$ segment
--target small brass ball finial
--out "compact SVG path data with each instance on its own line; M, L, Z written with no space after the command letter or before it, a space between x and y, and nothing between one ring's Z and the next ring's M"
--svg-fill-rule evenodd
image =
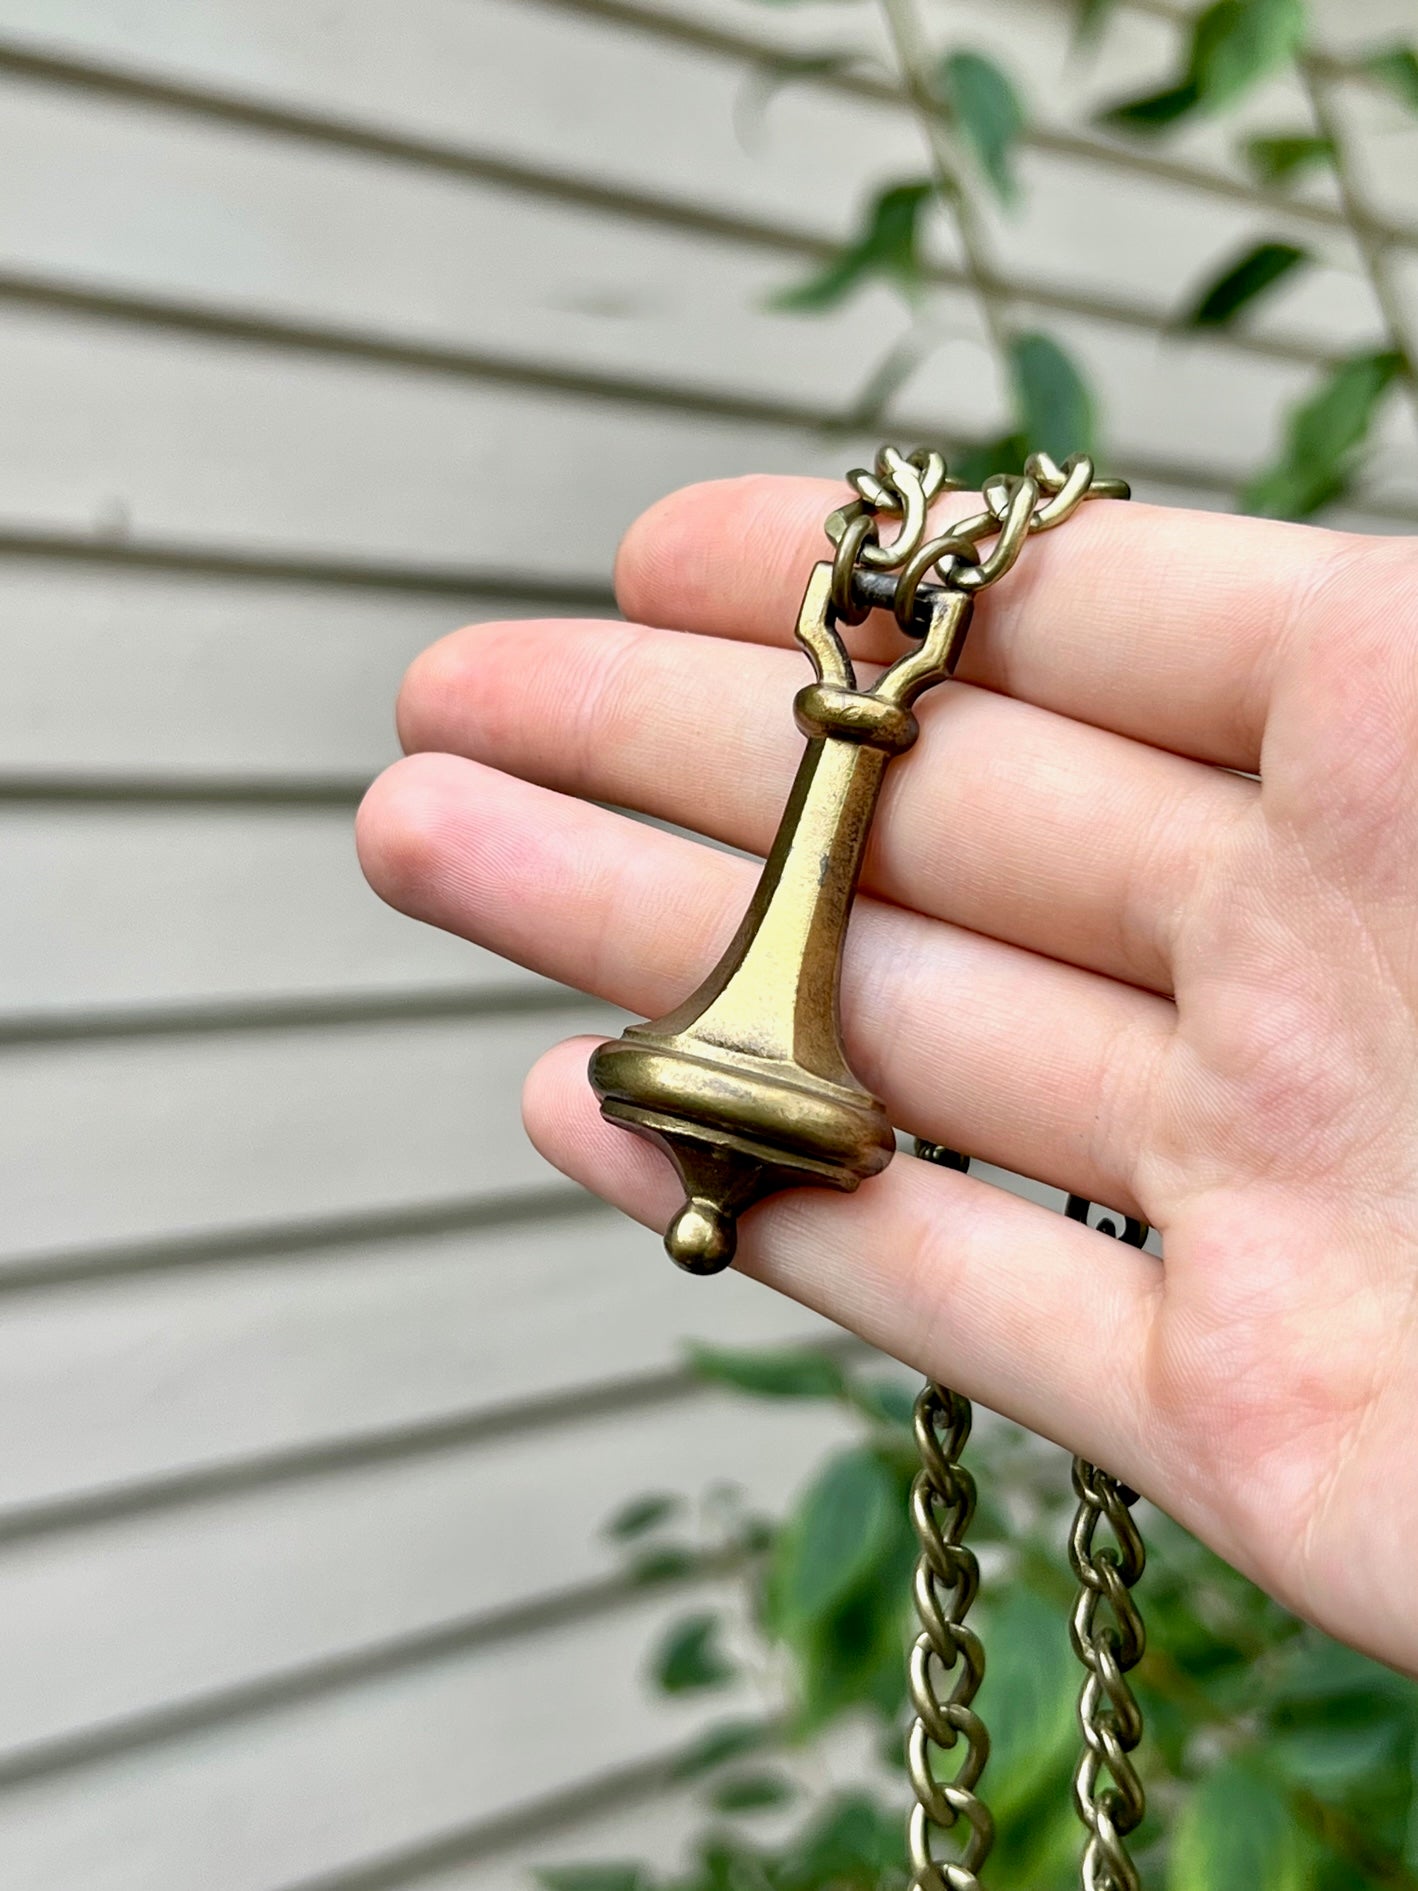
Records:
M665 1248L677 1265L693 1275L706 1276L720 1272L730 1264L736 1251L737 1232L735 1219L714 1203L702 1197L690 1197L671 1223L665 1235Z

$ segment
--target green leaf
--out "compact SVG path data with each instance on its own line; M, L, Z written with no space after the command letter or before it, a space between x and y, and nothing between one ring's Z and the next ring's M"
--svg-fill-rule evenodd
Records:
M1066 1775L1076 1754L1075 1704L1079 1683L1066 1635L1060 1635L1057 1610L1050 1601L1017 1584L990 1613L986 1627L989 1654L978 1706L992 1732L990 1805L1003 1825L1042 1793L1055 1775Z
M863 1793L852 1793L830 1800L790 1850L785 1861L784 1881L792 1887L863 1887L863 1891L876 1891L885 1874L903 1872L907 1867L904 1821L895 1807L882 1807Z
M535 1869L534 1877L548 1891L640 1891L647 1881L645 1867L624 1862Z
M1098 122L1106 126L1127 131L1149 132L1160 131L1177 122L1196 108L1200 101L1200 90L1192 80L1183 80L1176 85L1113 105L1100 113Z
M1186 68L1169 87L1107 109L1101 116L1102 123L1119 129L1150 132L1166 128L1199 109L1216 109L1230 104L1302 48L1306 19L1304 0L1214 0L1195 20Z
M1027 124L1025 109L1011 80L999 66L985 56L971 51L957 51L946 56L938 67L937 82L943 100L1000 200L1010 204L1017 200L1018 190L1013 167L1014 153Z
M1284 1801L1269 1783L1233 1761L1215 1769L1186 1803L1176 1824L1166 1891L1303 1891L1307 1881L1306 1850Z
M814 1481L780 1537L771 1577L777 1621L788 1631L818 1622L851 1594L877 1563L896 1532L899 1486L876 1452L861 1447L833 1457Z
M807 280L773 297L771 305L787 311L818 312L837 305L868 280L884 278L910 297L920 288L923 273L919 249L919 228L922 211L933 195L933 186L926 181L894 185L880 193L868 208L861 231Z
M1418 1683L1313 1629L1303 1629L1289 1645L1285 1665L1274 1691L1274 1699L1288 1709L1309 1709L1326 1718L1344 1709L1345 1703L1381 1701L1399 1705L1418 1715Z
M1304 0L1218 0L1199 16L1194 27L1189 76L1197 85L1203 103L1210 107L1226 106L1301 50L1306 24Z
M690 1616L672 1626L662 1639L653 1658L652 1671L657 1685L664 1693L677 1694L717 1687L733 1678L736 1670L720 1646L721 1622L716 1614L705 1612Z
M1060 346L1043 333L1031 332L1011 337L1009 348L1015 402L1021 428L1030 450L1048 452L1060 461L1072 453L1090 453L1094 445L1093 400L1078 370Z
M895 1377L874 1377L852 1381L848 1394L855 1408L868 1418L898 1428L910 1430L913 1425L917 1388Z
M674 1766L674 1777L684 1780L697 1778L723 1764L761 1751L773 1743L779 1734L771 1724L761 1721L739 1719L725 1721L709 1727L681 1753Z
M1247 510L1265 516L1305 519L1345 492L1358 450L1362 446L1384 394L1404 368L1403 358L1396 353L1360 354L1342 362L1327 374L1317 389L1288 415L1283 448L1276 461L1249 484L1242 497Z
M695 1864L688 1875L673 1880L675 1891L769 1891L773 1882L768 1873L766 1856L737 1834L728 1834L722 1828L714 1831L698 1845Z
M1315 1723L1271 1731L1266 1749L1273 1762L1287 1777L1319 1795L1330 1799L1342 1797L1354 1786L1371 1786L1396 1771L1407 1776L1408 1795L1411 1799L1412 1778L1408 1760L1412 1749L1412 1731L1400 1718L1371 1709L1354 1724Z
M1195 328L1219 327L1228 324L1253 301L1309 260L1308 252L1291 244L1267 241L1256 245L1223 270L1204 290L1183 320L1183 325Z
M1418 112L1418 51L1407 45L1399 44L1372 55L1364 61L1364 69L1411 110Z
M1331 162L1334 154L1332 141L1324 137L1306 134L1255 136L1244 145L1244 155L1253 174L1261 184L1274 186L1289 183L1307 171Z
M968 489L980 491L987 479L999 473L1016 473L1022 471L1028 448L1022 436L1016 433L1005 435L994 440L975 444L952 456L950 462L951 473L964 481Z
M1418 1685L1313 1631L1305 1631L1289 1645L1268 1692L1266 1752L1290 1779L1331 1802L1342 1802L1352 1819L1362 1823L1376 1843L1395 1851L1401 1848L1409 1827L1415 1784L1412 1757L1418 1737Z
M640 1586L648 1586L684 1580L703 1571L703 1558L691 1549L675 1545L665 1545L649 1548L636 1555L630 1564L628 1571L631 1581Z
M605 1534L616 1540L631 1541L649 1532L682 1510L684 1501L677 1495L665 1493L651 1493L631 1500L612 1516L605 1526Z
M750 1352L721 1349L693 1342L688 1350L689 1364L697 1377L759 1396L775 1398L842 1399L846 1394L846 1378L836 1361L821 1352L802 1348Z
M793 1657L796 1732L809 1734L850 1708L865 1706L883 1716L895 1715L904 1697L904 1664L910 1576L917 1548L907 1509L911 1471L907 1453L857 1448L828 1462L780 1529L761 1590L764 1631Z
M786 1804L796 1796L796 1788L790 1779L779 1773L762 1771L737 1775L724 1780L712 1793L710 1802L714 1809L722 1813L735 1813L764 1809Z

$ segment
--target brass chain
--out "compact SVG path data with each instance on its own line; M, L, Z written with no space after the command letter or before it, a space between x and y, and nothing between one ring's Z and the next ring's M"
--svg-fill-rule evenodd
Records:
M1145 1653L1145 1628L1132 1591L1145 1569L1145 1548L1132 1511L1138 1494L1092 1462L1075 1457L1072 1476L1079 1502L1069 1538L1069 1560L1080 1586L1069 1626L1073 1648L1086 1673L1077 1710L1084 1744L1074 1778L1075 1806L1088 1832L1081 1867L1082 1891L1140 1891L1140 1877L1124 1843L1144 1819L1145 1795L1131 1757L1143 1734L1142 1714L1126 1677ZM1146 1224L1128 1217L1121 1229L1105 1217L1098 1229L1132 1246L1141 1247L1147 1236ZM1090 1205L1083 1197L1069 1196L1067 1214L1086 1224ZM1099 1546L1094 1538L1105 1523L1113 1542Z
M908 1682L914 1718L907 1741L908 1770L915 1797L907 1830L912 1891L981 1891L980 1875L994 1842L993 1818L976 1792L990 1752L989 1733L972 1706L984 1674L983 1645L963 1621L978 1589L978 1561L962 1541L975 1507L975 1483L959 1460L971 1429L972 1407L962 1396L930 1380L917 1399L913 1423L922 1466L913 1483L910 1512L921 1547L912 1597L921 1626L910 1655ZM1070 1620L1071 1644L1086 1673L1077 1708L1083 1747L1074 1777L1074 1804L1087 1833L1080 1868L1081 1891L1141 1891L1141 1879L1124 1843L1145 1817L1145 1793L1131 1758L1144 1732L1141 1711L1127 1679L1146 1651L1145 1627L1132 1592L1145 1568L1145 1548L1132 1512L1138 1494L1084 1457L1074 1457L1071 1476L1078 1503L1069 1536L1069 1561L1080 1586ZM916 1156L959 1171L968 1171L969 1159L942 1145L915 1139ZM935 1856L933 1834L948 1833L963 1820L969 1829L954 1861L942 1863ZM952 1781L938 1779L935 1753L952 1748L963 1735L967 1749ZM1098 1229L1137 1247L1147 1238L1146 1224L1128 1217L1121 1229L1105 1218ZM1070 1195L1066 1214L1087 1224L1090 1203ZM944 1697L934 1679L960 1662L961 1671ZM1095 1542L1102 1522L1113 1534L1110 1545Z
M949 476L941 454L922 448L906 455L888 444L877 452L874 471L857 468L847 475L857 497L829 515L824 527L834 547L832 601L837 618L848 623L862 622L872 605L861 600L855 582L859 573L897 573L890 604L902 629L911 635L917 591L932 569L951 588L972 593L993 584L1014 567L1028 537L1066 522L1086 499L1104 497L1126 499L1131 493L1126 481L1096 477L1090 457L1073 454L1061 466L1043 452L1030 455L1021 474L1001 474L984 481L984 508L959 520L934 537L926 538L929 507L944 492L964 490L964 482ZM901 522L888 542L881 541L880 523L885 518ZM986 555L980 546L988 537L996 540Z
M1145 1794L1131 1757L1143 1734L1142 1714L1126 1677L1145 1652L1145 1628L1131 1591L1145 1567L1145 1549L1131 1509L1138 1496L1098 1466L1075 1457L1072 1478L1079 1503L1070 1536L1070 1562L1080 1585L1070 1624L1072 1645L1087 1672L1079 1700L1078 1716L1084 1744L1074 1778L1075 1806L1088 1832L1080 1873L1083 1891L1140 1891L1140 1877L1124 1843L1145 1816ZM1096 1547L1094 1534L1105 1519L1114 1544ZM1098 1619L1105 1605L1110 1619Z
M967 1399L936 1382L927 1382L914 1405L914 1432L921 1465L913 1482L909 1509L920 1547L912 1595L920 1627L908 1659L908 1689L914 1716L907 1740L908 1770L915 1798L907 1831L912 1891L980 1891L980 1874L994 1842L994 1821L976 1790L990 1753L989 1733L972 1705L984 1675L984 1647L965 1619L979 1587L978 1562L963 1540L975 1510L976 1485L960 1459L972 1426L972 1409ZM916 1156L949 1168L966 1170L969 1161L948 1148L916 1139ZM954 1749L963 1738L966 1745L952 1780L937 1777L937 1755ZM936 1859L936 1837L952 1834L964 1821L965 1832L952 1861ZM941 1692L940 1679L955 1675L948 1692Z
M981 1891L981 1874L994 1842L994 1821L977 1791L990 1751L989 1735L973 1704L984 1676L984 1648L966 1619L980 1584L977 1559L963 1540L975 1510L976 1486L960 1459L971 1429L972 1407L961 1395L932 1380L915 1401L914 1428L921 1464L911 1490L911 1516L920 1547L912 1596L920 1626L909 1658L908 1685L914 1715L906 1748L914 1799L908 1835L912 1891ZM825 529L834 549L830 597L838 620L859 624L877 604L889 603L903 632L914 634L918 590L933 570L940 585L973 594L1012 570L1030 536L1063 523L1090 497L1128 498L1126 482L1096 477L1090 457L1075 454L1060 465L1043 452L1029 456L1023 472L984 481L983 508L927 538L929 508L942 493L964 489L935 451L882 447L872 470L858 469L847 475L857 497L828 516ZM1073 1783L1076 1808L1087 1832L1079 1879L1084 1891L1140 1891L1140 1881L1123 1843L1142 1821L1145 1797L1131 1757L1142 1735L1142 1717L1126 1677L1145 1650L1144 1630L1132 1593L1146 1559L1131 1507L1137 1495L1094 1464L1075 1458L1072 1476L1079 1503L1070 1536L1069 1559L1080 1586L1070 1625L1072 1645L1086 1672L1078 1709L1084 1745ZM944 1146L916 1139L917 1157L963 1171L969 1160ZM1128 1219L1119 1238L1140 1246L1147 1229ZM952 1777L940 1778L941 1758L965 1743ZM1087 1222L1089 1203L1070 1195L1066 1213ZM937 1858L938 1840L956 1839L954 1858ZM889 541L881 542L882 519L900 521ZM1104 1520L1114 1542L1094 1542ZM887 592L879 580L894 571L896 580Z
M921 1464L911 1491L911 1515L920 1546L912 1597L921 1626L909 1656L908 1685L914 1716L907 1742L908 1769L915 1796L907 1835L914 1891L980 1891L979 1875L994 1841L993 1818L975 1790L990 1754L989 1735L972 1704L984 1676L983 1644L965 1619L979 1587L978 1562L963 1540L975 1508L976 1486L959 1459L972 1427L972 1408L966 1399L939 1384L928 1382L915 1402L914 1427ZM954 1859L942 1862L935 1857L933 1835L965 1828ZM936 1757L964 1741L964 1749L951 1779L938 1778ZM943 1692L937 1676L954 1675L948 1692Z

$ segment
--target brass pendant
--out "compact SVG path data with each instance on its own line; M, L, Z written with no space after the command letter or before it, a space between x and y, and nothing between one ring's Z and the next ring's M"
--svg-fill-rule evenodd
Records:
M594 1053L589 1072L605 1117L657 1143L673 1160L687 1195L664 1237L671 1258L694 1274L714 1274L733 1260L739 1214L774 1191L808 1183L852 1191L891 1161L896 1139L881 1104L853 1077L840 1039L839 994L844 935L887 765L917 740L913 701L957 667L977 591L1009 571L1030 535L1063 522L1087 497L1127 497L1125 483L1094 478L1090 460L1031 456L1024 473L985 482L985 510L926 540L927 506L950 482L939 454L882 448L874 471L849 475L858 497L826 521L836 556L811 571L796 630L817 674L793 705L807 746L753 899L733 941L699 990L662 1019L632 1028ZM979 1573L965 1536L974 1506L974 1482L960 1460L972 1417L966 1399L930 1382L916 1403L915 1430L921 1461L910 1504L921 1551L912 1595L920 1622L907 1670L913 1711L906 1758L915 1798L908 1828L911 1891L978 1891L994 1838L994 1822L978 1791L990 1739L972 1704L984 1674L984 1650L967 1620ZM1136 1495L1095 1465L1075 1459L1076 1516L1069 1553L1080 1586L1070 1632L1086 1674L1078 1710L1084 1743L1075 1777L1075 1804L1087 1831L1080 1880L1086 1891L1140 1891L1126 1841L1143 1817L1144 1795L1131 1759L1143 1727L1126 1675L1143 1654L1143 1628L1131 1591L1143 1571L1142 1541L1129 1514ZM862 690L837 629L885 606L918 645ZM918 1139L916 1156L952 1169L969 1167L964 1156ZM1140 1246L1147 1229L1129 1219L1121 1238ZM887 545L877 535L881 516L901 521ZM1067 1214L1087 1220L1088 1203L1070 1196ZM1094 1544L1104 1524L1114 1543Z
M590 1076L605 1116L662 1146L676 1164L687 1198L664 1237L670 1257L690 1272L709 1275L729 1265L736 1248L736 1216L774 1190L808 1183L851 1191L887 1165L896 1145L886 1113L851 1072L841 1041L839 987L845 931L886 766L915 742L919 727L910 705L926 688L951 674L961 651L973 604L966 593L941 587L917 594L924 620L921 642L863 691L836 627L831 561L813 568L800 611L796 635L814 664L817 681L798 692L793 711L808 743L752 902L734 939L698 991L660 1020L630 1028L591 1058Z
M1044 454L1031 456L1024 473L986 481L984 510L927 539L928 506L941 492L958 488L938 453L882 448L874 469L848 475L858 495L825 522L836 556L812 569L795 631L817 674L793 705L808 745L752 903L726 953L695 994L658 1021L632 1027L592 1056L589 1073L604 1116L660 1145L675 1164L687 1196L664 1237L670 1257L693 1274L717 1273L734 1259L739 1214L775 1190L812 1183L850 1191L886 1166L896 1147L884 1110L851 1073L840 1039L839 986L845 930L886 765L913 744L919 731L911 706L924 690L952 675L965 641L975 593L1011 569L1030 535L1062 523L1088 497L1127 497L1125 482L1094 478L1091 460L1077 455L1060 467ZM900 628L919 642L868 689L860 688L836 625L860 622L876 607L893 608ZM886 544L878 536L882 517L900 522Z

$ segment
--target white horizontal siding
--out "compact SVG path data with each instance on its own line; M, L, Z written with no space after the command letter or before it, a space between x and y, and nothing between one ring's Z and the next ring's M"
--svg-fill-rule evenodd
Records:
M701 474L837 464L843 449L796 429L755 429L667 412L617 411L605 403L250 348L13 308L0 311L0 388L16 453L0 464L0 527L23 525L103 537L420 565L477 567L569 579L604 570L619 532L662 490Z
M533 602L245 581L37 562L15 563L4 571L4 638L9 675L0 699L0 777L20 773L198 777L362 778L396 754L392 704L403 669L418 651L465 619L524 616L538 609Z
M871 347L891 304L864 299L825 319L766 309L767 295L802 272L800 259L731 241L712 242L630 218L609 226L571 206L373 158L174 114L158 116L135 102L95 100L14 78L0 84L0 155L13 185L0 212L0 256L81 284L113 284L361 327L445 346L501 347L620 369L650 367L712 386L745 386L783 398L831 399L845 358ZM1167 315L1223 252L1254 236L1257 211L1119 172L1102 186L1086 164L1037 150L1025 160L1023 213L996 219L1001 259L1024 283L1118 298L1117 255L1134 257L1131 301ZM1351 239L1338 229L1319 240L1337 267L1307 274L1266 313L1261 331L1302 336L1323 347L1373 337L1377 322ZM948 304L953 322L982 341L965 296ZM89 183L102 175L122 182L123 212ZM1282 234L1309 236L1308 224L1283 212L1271 219ZM877 168L869 151L858 154L863 190ZM773 119L765 135L770 160L783 138ZM1232 346L1224 334L1208 338L1208 350Z
M9 1052L0 1065L0 1111L9 1127L0 1161L0 1194L6 1203L0 1260L45 1248L168 1237L213 1226L250 1225L357 1209L386 1209L481 1189L499 1191L543 1183L550 1173L520 1129L521 1078L542 1049L574 1031L620 1027L610 1008L588 1006L550 1020L518 1017L104 1042Z
M601 568L622 529L660 492L690 479L759 470L831 470L853 449L806 427L754 426L673 412L613 411L607 402L364 367L30 311L0 310L0 390L18 455L0 465L0 522L98 537L257 550L266 555L372 558L407 566L487 565L570 580ZM1301 367L1234 357L1213 361L1179 348L1156 373L1155 342L1145 334L1089 330L1072 319L1055 324L1089 364L1127 364L1138 391L1116 423L1119 463L1159 442L1214 481L1239 478L1254 460L1254 442L1270 437L1276 404L1298 393L1309 378ZM946 387L954 426L976 434L997 419L989 387L963 379ZM1383 469L1390 487L1408 494L1418 481L1396 461ZM493 498L507 489L527 494L528 503L510 509ZM195 462L186 457L194 437L206 448Z
M530 990L539 981L468 942L417 930L376 901L355 866L349 807L276 809L102 805L72 809L0 804L0 953L6 966L6 1011L62 1018L66 1009L146 1008L216 999L291 998L438 988L478 994ZM78 923L84 913L102 915L103 925Z
M79 1526L8 1546L0 1581L8 1633L34 1654L0 1704L0 1783L10 1755L78 1727L102 1725L426 1630L575 1592L616 1572L600 1528L620 1503L647 1490L683 1488L696 1495L709 1483L732 1473L755 1503L780 1503L795 1467L848 1430L846 1419L790 1402L767 1409L703 1396L551 1430L418 1453L112 1520L104 1526L102 1556ZM550 1401L560 1394L554 1379L541 1388Z
M655 1758L686 1737L704 1711L698 1702L649 1703L640 1679L641 1656L649 1638L687 1605L680 1596L590 1624L576 1623L520 1642L420 1667L370 1684L354 1699L323 1697L262 1721L221 1728L159 1750L137 1752L76 1779L62 1776L8 1793L0 1826L0 1869L14 1885L84 1886L84 1891L152 1891L155 1886L201 1886L203 1891L282 1890L544 1796L572 1766L585 1777Z
M441 1421L515 1418L545 1392L569 1418L581 1393L663 1373L679 1364L682 1334L710 1330L722 1342L807 1338L827 1331L816 1317L733 1276L709 1289L662 1264L657 1238L600 1210L544 1221L338 1245L318 1252L276 1252L257 1259L180 1265L92 1282L81 1292L0 1296L0 1432L10 1443L0 1465L0 1522L16 1509L238 1462ZM624 1466L628 1481L649 1475L632 1457Z

